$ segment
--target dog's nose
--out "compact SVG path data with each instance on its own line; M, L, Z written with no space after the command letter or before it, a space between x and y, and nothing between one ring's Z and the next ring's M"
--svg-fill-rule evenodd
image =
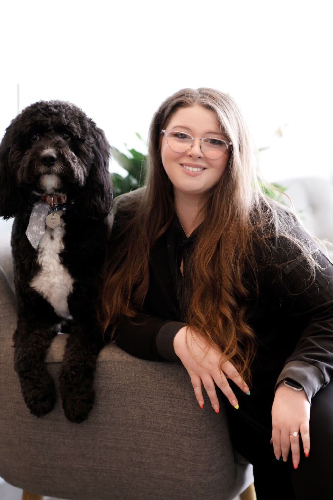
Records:
M41 161L44 166L52 167L56 163L57 157L54 153L45 153L41 155Z

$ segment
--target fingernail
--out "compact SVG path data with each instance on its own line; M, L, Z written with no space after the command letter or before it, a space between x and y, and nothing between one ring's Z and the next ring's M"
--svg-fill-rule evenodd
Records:
M202 410L204 408L204 404L201 404L200 407Z
M250 390L245 394L249 396L251 394Z
M277 461L281 461L280 462L282 461L282 457L280 456L278 459L276 456Z
M236 410L240 409L239 408L239 404L235 404L237 405L233 405Z
M219 413L219 408L214 408L215 412L218 413Z
M283 462L286 463L287 461L287 459L283 457Z
M272 437L270 440L270 444L274 443L273 442Z
M295 471L298 467L298 463L294 462L293 464Z
M309 449L305 449L304 452L305 455L308 459L309 455Z

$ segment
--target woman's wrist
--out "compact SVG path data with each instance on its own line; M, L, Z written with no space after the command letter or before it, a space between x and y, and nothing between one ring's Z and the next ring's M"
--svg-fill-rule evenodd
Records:
M160 329L156 338L156 343L157 349L160 355L167 360L175 362L179 361L179 359L175 352L174 345L174 339L178 332L184 325L184 323L175 321L169 321L164 324Z
M184 339L185 339L188 328L189 327L185 326L179 329L179 330L174 337L173 342L174 351L177 356L180 357L180 355L182 348L184 344Z

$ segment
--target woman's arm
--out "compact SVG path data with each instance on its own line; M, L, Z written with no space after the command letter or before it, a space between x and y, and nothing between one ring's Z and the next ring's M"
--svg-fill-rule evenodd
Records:
M310 450L310 441L309 426L311 398L324 386L330 381L333 374L333 265L309 239L313 249L313 256L318 265L313 277L305 260L293 245L284 241L279 249L279 257L286 262L280 269L279 289L281 302L281 314L286 314L290 321L297 330L301 327L298 340L291 355L286 359L284 367L277 381L275 397L272 409L272 441L276 458L282 457L286 461L291 448L294 467L298 467L300 456L300 438L302 439L304 454L308 457ZM309 238L305 232L302 228L296 227L297 236L303 238ZM296 382L296 390L282 383L287 379ZM281 332L281 342L288 342L289 339L283 337L285 332Z
M299 259L295 266L287 266L282 269L282 277L284 290L283 295L284 306L291 321L295 324L304 325L301 334L291 355L286 359L284 368L277 381L277 386L284 380L289 378L300 384L304 389L309 401L316 393L330 381L333 375L333 264L318 250L313 255L320 267L316 269L315 276L311 278L309 271L303 259ZM283 341L283 332L281 332L281 341Z
M318 390L328 383L333 375L333 265L321 251L315 242L299 224L295 222L292 231L292 236L297 240L305 242L311 252L312 258L317 264L313 273L297 244L283 236L266 245L261 244L256 247L256 255L259 266L258 279L259 300L267 311L271 310L274 317L278 319L280 326L280 331L275 325L275 336L285 352L284 367L276 383L276 388L284 379L289 378L300 384L304 389L310 402ZM270 323L266 335L270 335Z
M228 377L245 392L250 392L248 387L231 362L227 361L221 365L222 354L220 350L208 344L206 340L194 332L183 323L175 321L167 321L143 313L133 320L125 317L117 326L114 337L117 345L130 354L148 360L181 361L189 374L199 406L203 407L204 401L202 390L203 383L213 408L218 414L219 410L219 403L216 393L215 383L234 407L238 408L238 401L227 380Z
M132 319L124 317L118 324L115 331L114 338L118 346L133 356L148 360L165 361L179 361L179 357L175 354L173 346L173 340L178 331L184 326L184 323L176 321L162 319L141 312L137 317Z

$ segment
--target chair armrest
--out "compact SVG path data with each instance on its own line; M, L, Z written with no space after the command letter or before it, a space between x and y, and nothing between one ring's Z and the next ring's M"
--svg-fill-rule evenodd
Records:
M101 352L98 360L95 385L96 401L88 420L80 424L73 424L65 419L59 399L53 412L40 419L30 414L22 399L18 379L13 369L12 334L16 324L14 295L0 271L0 440L1 444L0 465L0 476L10 483L34 493L71 499L90 500L124 499L137 500L177 498L184 499L231 499L252 482L251 466L235 463L234 454L229 438L223 404L219 416L207 404L203 411L198 408L187 374L183 367L175 364L143 361L128 355L113 344L106 346ZM46 360L48 369L57 381L67 335L63 334L54 339Z

